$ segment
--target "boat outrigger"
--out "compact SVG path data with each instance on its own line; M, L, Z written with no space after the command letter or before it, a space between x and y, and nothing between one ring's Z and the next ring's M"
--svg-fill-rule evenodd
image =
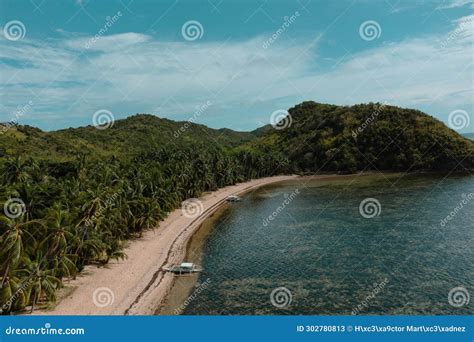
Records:
M187 262L183 262L180 264L176 264L169 267L165 267L164 270L172 273L181 275L182 274L187 274L191 273L200 272L203 270L193 263Z
M227 197L226 200L228 202L238 202L242 200L239 196L233 195L231 195Z

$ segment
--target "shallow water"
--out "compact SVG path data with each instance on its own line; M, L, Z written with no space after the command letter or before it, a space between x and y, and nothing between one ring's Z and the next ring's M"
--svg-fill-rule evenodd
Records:
M449 177L429 175L386 175L354 176L324 180L299 180L262 188L245 196L242 202L231 205L225 208L199 248L202 252L201 264L204 268L193 291L200 290L186 302L183 314L237 314L241 315L280 314L344 315L359 314L474 314L473 300L457 308L448 302L449 290L462 286L468 291L453 297L452 302L463 301L469 293L474 296L474 201L464 196L474 192L474 177L460 176ZM360 202L367 198L376 198L380 203L373 218L364 218L359 211ZM445 224L440 223L465 198L468 202ZM206 281L206 288L198 287ZM190 252L196 256L196 250Z

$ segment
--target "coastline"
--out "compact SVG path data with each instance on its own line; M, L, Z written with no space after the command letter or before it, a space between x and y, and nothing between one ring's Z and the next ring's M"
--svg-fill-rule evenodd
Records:
M178 312L183 306L185 302L194 291L199 278L199 273L183 277L174 277L168 291L155 311L154 315L176 315L183 314ZM188 261L193 262L202 266L202 249L209 233L211 232L219 218L225 212L225 206L220 206L203 221L186 243L186 250L184 258ZM370 176L374 173L368 172L342 175L331 173L299 176L298 178L288 179L291 181L297 179L303 182L310 180L343 179L353 177L365 177ZM270 186L278 186L285 181L264 184Z
M67 281L58 296L58 302L53 308L37 310L32 314L41 315L151 315L155 313L159 306L166 298L173 284L174 275L163 272L162 268L168 264L179 263L185 258L188 242L204 221L208 218L226 203L225 198L231 195L239 195L265 185L295 179L297 175L262 178L225 187L214 192L206 193L198 199L203 203L204 210L201 215L196 218L190 218L183 216L180 208L175 210L153 230L145 232L142 238L130 241L125 251L128 259L113 261L101 268L92 265L86 266L76 279Z

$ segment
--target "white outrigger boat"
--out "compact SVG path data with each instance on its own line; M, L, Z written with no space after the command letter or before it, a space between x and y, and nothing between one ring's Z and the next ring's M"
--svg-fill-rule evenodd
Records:
M233 195L231 195L227 197L226 200L228 202L240 202L242 200L239 196Z
M187 262L183 262L180 264L176 264L169 267L164 267L163 269L168 272L181 275L182 274L188 274L193 273L200 272L203 270L193 263Z

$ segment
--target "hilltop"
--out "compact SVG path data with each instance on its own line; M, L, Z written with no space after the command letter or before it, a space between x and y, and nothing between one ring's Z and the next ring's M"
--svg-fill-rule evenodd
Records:
M217 145L227 148L234 147L256 138L257 134L250 132L239 132L228 129L212 129L202 125L184 121L174 121L147 114L137 114L124 119L115 121L113 125L105 129L99 129L93 126L66 129L50 132L45 132L30 126L13 126L0 136L0 156L20 154L24 156L31 156L43 159L68 159L77 155L87 155L93 157L119 156L124 155L128 156L137 154L152 147L163 146L169 144L180 145L188 143L200 143L208 145Z
M288 158L293 171L298 172L339 171L353 172L363 170L375 170L414 171L423 170L444 171L472 169L474 164L473 154L474 150L474 143L447 127L440 121L420 111L375 103L346 106L339 106L309 102L304 102L288 110L290 116L280 122L281 129L269 131L263 136L248 142L245 147L282 153Z
M449 171L453 169L469 169L473 167L473 142L447 127L440 121L420 111L373 103L350 106L339 106L308 101L289 109L289 116L280 123L279 130L267 125L250 132L240 132L229 129L213 129L196 123L170 120L147 114L139 114L114 122L113 126L106 129L100 129L90 126L47 132L28 126L12 127L0 136L0 156L20 156L51 160L71 160L79 155L94 159L113 157L133 157L160 147L173 146L173 148L190 145L256 153L260 155L272 154L287 158L290 162L288 171L295 172L341 171L350 172L375 169L380 170L413 171L422 170Z

